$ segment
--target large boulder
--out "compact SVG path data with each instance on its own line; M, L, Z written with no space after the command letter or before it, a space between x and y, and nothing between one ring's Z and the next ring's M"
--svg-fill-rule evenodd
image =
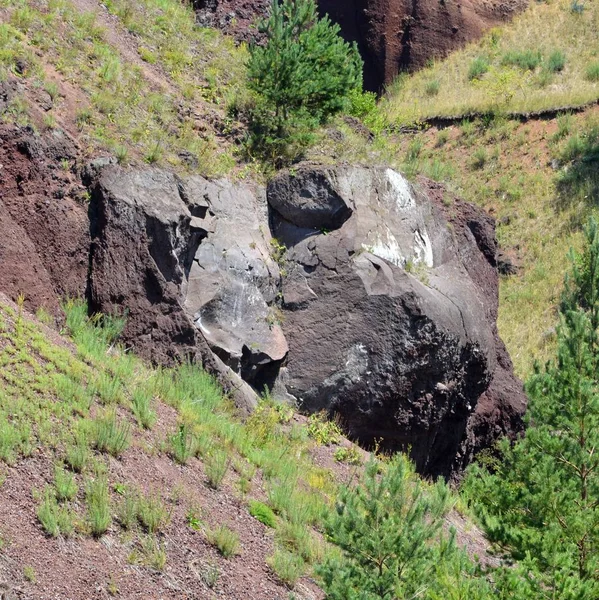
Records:
M452 51L479 37L489 28L505 22L527 6L529 0L465 0L459 3L449 2L445 0L368 0L317 0L320 15L328 14L332 20L340 25L342 34L346 39L357 43L365 63L364 72L365 84L368 89L379 91L386 84L391 83L400 70L414 70L425 66L431 59L443 57ZM247 41L256 37L255 20L267 15L271 0L194 0L200 24L219 27L240 39Z
M497 302L496 245L492 220L475 208L450 197L442 187L423 180L414 187L392 169L349 166L327 167L305 164L277 175L267 187L192 177L184 179L159 169L133 170L110 165L90 171L92 245L88 291L92 309L107 312L127 310L125 341L150 360L166 364L189 358L201 362L219 377L243 407L250 408L265 385L279 398L295 402L306 412L338 413L352 436L370 446L377 440L387 449L410 449L421 473L450 476L460 471L478 450L519 429L526 401L496 330Z
M331 168L308 165L278 175L268 186L274 235L288 247L282 290L283 328L290 348L288 361L279 378L287 395L294 397L303 410L337 413L352 436L370 445L379 440L384 449L410 449L420 473L449 475L460 470L483 444L519 429L526 402L496 330L497 302L496 246L492 221L476 208L444 195L442 189L423 180L413 187L393 169L346 166ZM306 218L295 219L293 206L318 204L323 214L322 199L328 197L333 213L341 203L352 214L329 231L306 226Z
M92 244L90 258L89 297L91 309L108 313L125 312L127 316L124 340L134 346L137 352L156 363L170 364L184 360L201 361L236 397L239 405L248 408L255 404L256 396L246 381L258 389L272 383L288 350L281 328L269 317L278 286L278 265L271 259L264 192L259 195L250 187L226 182L209 182L199 177L184 180L169 172L157 169L127 170L109 164L90 174Z

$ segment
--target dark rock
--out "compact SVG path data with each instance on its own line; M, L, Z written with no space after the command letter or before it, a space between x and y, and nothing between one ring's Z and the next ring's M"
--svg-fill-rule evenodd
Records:
M508 276L514 275L518 273L518 267L514 263L510 257L503 251L499 250L497 258L497 269L499 274L503 275Z
M442 201L443 189L421 180L415 190L401 175L389 169L370 169L353 167L321 168L309 166L278 175L273 220L275 235L288 245L286 275L283 281L283 329L289 344L289 358L281 377L287 393L295 397L303 410L337 412L352 436L369 445L380 439L384 449L410 449L420 473L449 476L464 467L476 452L500 435L520 430L525 401L521 385L512 375L509 360L496 331L497 299L496 248L492 220L472 206L456 200L449 215ZM314 195L313 187L324 181L328 195L334 192L355 211L341 228L326 235L304 228L305 222L284 219L278 211L285 176L294 197L303 197L300 182L306 182L306 195Z

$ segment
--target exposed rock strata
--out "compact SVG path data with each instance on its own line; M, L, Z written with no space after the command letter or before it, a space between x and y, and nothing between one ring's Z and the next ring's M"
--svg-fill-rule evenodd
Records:
M365 84L369 89L376 90L391 82L400 70L412 70L424 67L429 60L446 56L452 51L481 36L484 31L509 19L528 5L527 0L465 0L459 3L448 0L317 0L321 15L327 14L340 25L342 33L347 40L356 41L365 63ZM198 19L201 24L219 27L241 39L248 41L256 34L254 22L267 13L271 0L197 0Z
M61 134L39 137L29 130L3 129L0 213L0 289L14 298L24 292L29 308L43 306L58 313L58 300L65 295L86 295L93 310L128 312L124 341L152 361L166 364L185 359L198 360L215 373L240 406L250 409L265 384L279 397L296 401L305 411L325 410L339 413L351 434L367 444L382 437L385 448L410 448L421 473L449 475L459 472L478 450L491 444L501 435L519 432L526 401L496 330L498 263L493 221L477 208L450 197L441 186L421 179L414 187L393 170L342 165L334 168L306 164L278 175L267 187L192 177L183 179L161 169L124 169L105 160L97 162L85 172L86 191L70 169L77 149Z

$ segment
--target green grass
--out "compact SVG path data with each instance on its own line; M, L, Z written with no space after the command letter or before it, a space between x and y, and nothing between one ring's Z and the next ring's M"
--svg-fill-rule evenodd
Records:
M95 13L83 12L68 0L41 0L35 3L18 0L4 0L3 4L8 12L8 23L0 25L0 81L14 73L17 64L28 66L23 76L39 87L46 87L54 99L59 98L59 84L45 80L43 64L48 63L65 83L80 88L89 103L80 108L77 120L82 135L91 146L88 151L102 149L112 151L121 162L135 160L193 170L208 175L222 174L236 165L226 144L217 144L210 128L204 127L204 133L199 136L194 119L201 120L205 112L219 115L224 121L226 104L245 86L243 70L246 51L215 31L196 26L193 9L174 0L145 0L134 3L123 0L111 0L106 6L139 40L139 58L160 70L158 76L152 76L137 64L121 55L119 48L110 42ZM17 98L0 116L6 120L28 125L30 112L26 99ZM45 127L59 126L53 111L45 115ZM182 160L183 155L194 160Z
M389 88L382 108L390 122L399 125L416 123L425 118L436 116L457 116L477 112L528 112L557 107L578 105L597 100L599 95L596 49L596 28L599 21L599 6L595 3L585 3L585 11L571 11L571 0L557 0L545 3L531 3L524 13L502 27L491 30L482 40L471 44L412 76L401 75ZM451 90L451 93L430 94L430 81L437 81L440 90Z
M208 541L213 545L224 558L230 558L239 553L239 538L238 534L225 525L220 525L214 529L210 529L206 533Z
M252 500L249 504L249 509L250 515L268 527L275 528L277 524L276 516L270 507L260 501Z
M91 532L94 537L98 537L104 534L110 526L112 521L110 503L110 497L108 483L104 476L100 476L93 479L88 480L86 487L86 500L88 524Z

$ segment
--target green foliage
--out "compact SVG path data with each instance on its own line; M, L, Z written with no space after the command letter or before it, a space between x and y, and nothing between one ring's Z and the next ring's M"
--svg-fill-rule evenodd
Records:
M342 435L342 432L339 426L336 422L328 420L326 413L317 413L310 416L309 419L307 428L309 436L321 445L329 445L339 443Z
M348 114L360 119L374 134L379 134L383 131L387 124L387 120L377 104L377 97L375 93L366 91L361 91L357 88L350 91L348 97L349 101L349 105L347 109Z
M230 558L238 553L239 549L239 538L238 534L225 525L221 525L214 529L208 530L206 534L209 542L216 547L220 554L225 558Z
M78 489L73 475L62 468L62 466L56 466L54 476L54 484L58 501L73 500L77 494Z
M488 72L490 65L489 61L486 57L482 56L478 56L472 61L468 70L468 80L476 80L481 79L484 74Z
M361 485L342 490L335 511L326 523L326 531L331 541L341 549L342 557L330 556L317 569L322 578L327 597L333 600L388 600L420 597L430 585L435 566L450 549L451 544L437 545L433 543L439 539L444 516L448 510L449 490L440 483L425 491L414 474L413 468L405 457L399 454L382 466L373 457L367 464Z
M333 457L336 461L349 464L350 465L361 465L362 461L360 453L354 445L350 447L341 447L335 450Z
M98 537L105 533L111 524L110 499L108 483L104 476L99 476L94 479L88 480L86 488L86 501L88 517L88 522L91 532L94 537Z
M249 509L250 515L265 525L271 528L275 528L277 524L276 516L275 515L271 508L262 502L255 500L251 500L249 504Z
M144 388L138 388L134 390L132 397L132 406L134 414L139 424L145 429L151 429L156 421L156 413L151 409L152 397Z
M567 276L559 308L560 319L557 331L557 357L542 368L538 366L527 384L531 425L523 438L510 447L506 442L502 446L503 459L492 472L481 466L475 466L469 472L465 490L474 501L491 538L509 547L516 558L530 559L543 589L551 592L551 597L567 600L597 598L599 593L599 457L596 451L599 446L599 394L598 390L599 354L599 229L596 221L591 219L585 231L586 247L582 253L571 252L571 269Z
M502 59L502 64L505 65L518 67L524 70L534 71L542 62L542 55L540 51L529 50L512 50L507 52Z
M94 422L93 433L95 446L99 451L108 453L115 457L119 456L128 448L130 441L130 423L118 419L115 411L110 411L103 416L98 417Z
M248 85L258 98L250 114L251 137L250 149L280 163L298 154L311 141L313 129L347 106L349 93L361 86L362 63L356 46L346 43L339 34L340 28L328 18L318 19L314 0L272 0L269 18L260 23L260 31L266 36L266 45L252 45L248 64Z
M226 452L218 450L212 452L206 457L205 464L205 470L207 479L209 486L216 490L219 489L227 472L230 462Z
M297 555L285 550L276 549L273 555L267 558L267 563L279 579L284 583L290 587L294 587L298 580L304 573L306 568L303 560Z
M552 52L547 60L546 66L547 70L553 73L557 73L563 71L566 63L566 57L564 53L560 50L556 50Z
M588 65L585 72L586 79L592 82L599 82L599 61L595 61Z
M158 494L144 496L139 496L137 504L137 516L140 523L148 533L153 534L161 530L168 522L170 518L170 514L161 498Z
M440 89L440 83L438 79L433 79L426 82L425 87L425 92L427 96L435 96L439 93Z
M170 449L171 454L175 461L182 465L185 465L191 457L195 455L197 448L196 438L191 430L190 426L185 423L180 424L176 433L169 437Z

